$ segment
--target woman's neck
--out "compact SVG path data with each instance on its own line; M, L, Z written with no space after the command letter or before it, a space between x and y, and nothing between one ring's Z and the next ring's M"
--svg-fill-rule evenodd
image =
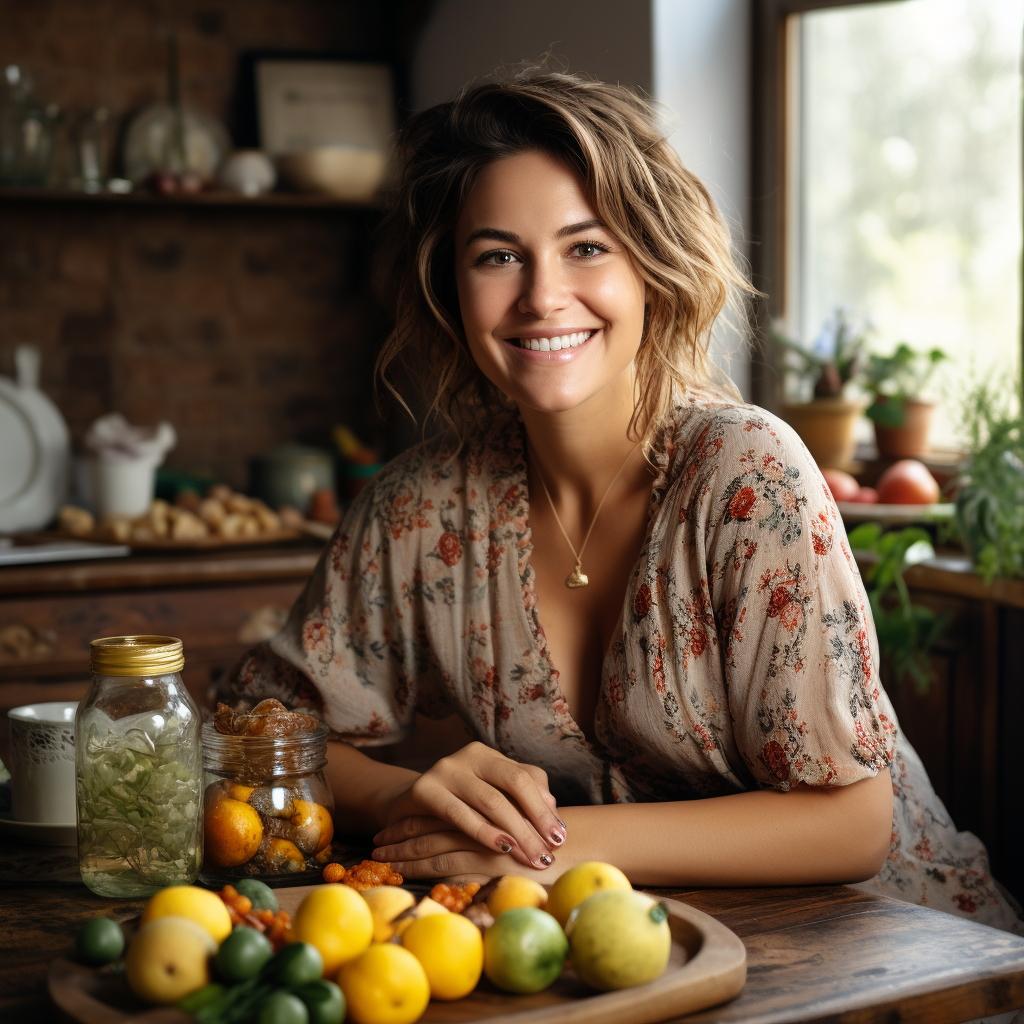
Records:
M634 410L631 381L624 387L611 386L579 407L562 412L553 413L521 408L520 412L526 429L532 494L543 493L542 480L561 515L584 520L593 516L617 474L616 489L629 490L649 483L650 471L641 453L632 454L637 447L637 440L629 436L628 429Z

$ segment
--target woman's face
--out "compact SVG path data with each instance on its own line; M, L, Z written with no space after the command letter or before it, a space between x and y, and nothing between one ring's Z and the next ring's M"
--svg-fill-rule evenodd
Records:
M601 222L573 172L559 160L536 150L492 162L481 172L457 222L455 233L456 271L461 314L470 351L483 373L517 404L537 411L558 412L578 407L611 386L633 388L629 370L639 347L644 323L645 284L622 244Z

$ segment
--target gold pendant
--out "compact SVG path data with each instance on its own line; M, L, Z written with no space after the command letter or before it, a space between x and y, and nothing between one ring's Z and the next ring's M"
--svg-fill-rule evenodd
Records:
M589 582L588 577L581 572L581 567L578 562L565 581L565 585L570 589L574 589L587 586Z

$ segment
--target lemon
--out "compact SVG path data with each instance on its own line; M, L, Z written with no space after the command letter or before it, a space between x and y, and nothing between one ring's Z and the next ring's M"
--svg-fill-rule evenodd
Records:
M374 926L373 942L387 942L395 933L394 919L415 904L415 897L408 891L396 886L380 886L360 893L370 908Z
M671 946L671 935L665 907L643 893L631 891L605 890L591 895L573 911L566 928L569 940L569 954L574 970L583 981L600 990L620 989L652 981L662 973L668 962Z
M585 862L568 870L555 881L548 894L548 901L545 908L558 922L564 928L573 909L594 893L603 889L631 890L631 883L619 869L610 864L599 862Z
M445 915L450 913L447 908L425 895L411 910L404 912L392 922L395 936L401 937L414 920L433 915Z
M163 889L153 895L147 903L140 920L143 925L160 918L173 915L187 918L202 926L218 944L231 932L232 926L228 910L219 896L212 892L195 886L172 886Z
M308 942L319 950L323 958L325 977L334 974L342 964L358 956L370 945L373 933L373 919L368 905L361 895L352 888L339 884L326 884L317 887L304 898L297 909L292 925L292 940Z
M373 944L360 955L342 966L336 979L344 995L349 1019L355 1024L412 1024L420 1018L429 1003L430 987L426 973L419 961L409 950L391 943Z
M173 915L160 917L142 925L130 945L125 958L125 975L131 989L145 1001L164 1005L175 1003L210 983L210 959L217 950L217 944L204 927L190 919Z
M548 897L547 890L539 883L534 880L514 875L501 876L485 904L495 919L504 911L522 906L531 906L544 910Z
M424 968L429 984L431 997L440 1000L455 1000L463 998L476 987L483 969L483 940L479 929L468 919L459 914L433 915L417 919L406 929L402 937L402 945L414 955Z

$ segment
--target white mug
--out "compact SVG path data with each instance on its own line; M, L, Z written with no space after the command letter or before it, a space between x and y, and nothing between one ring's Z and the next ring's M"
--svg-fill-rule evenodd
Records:
M78 702L50 702L22 706L9 710L11 761L12 818L17 821L50 824L73 825L77 821L74 735L74 720Z

